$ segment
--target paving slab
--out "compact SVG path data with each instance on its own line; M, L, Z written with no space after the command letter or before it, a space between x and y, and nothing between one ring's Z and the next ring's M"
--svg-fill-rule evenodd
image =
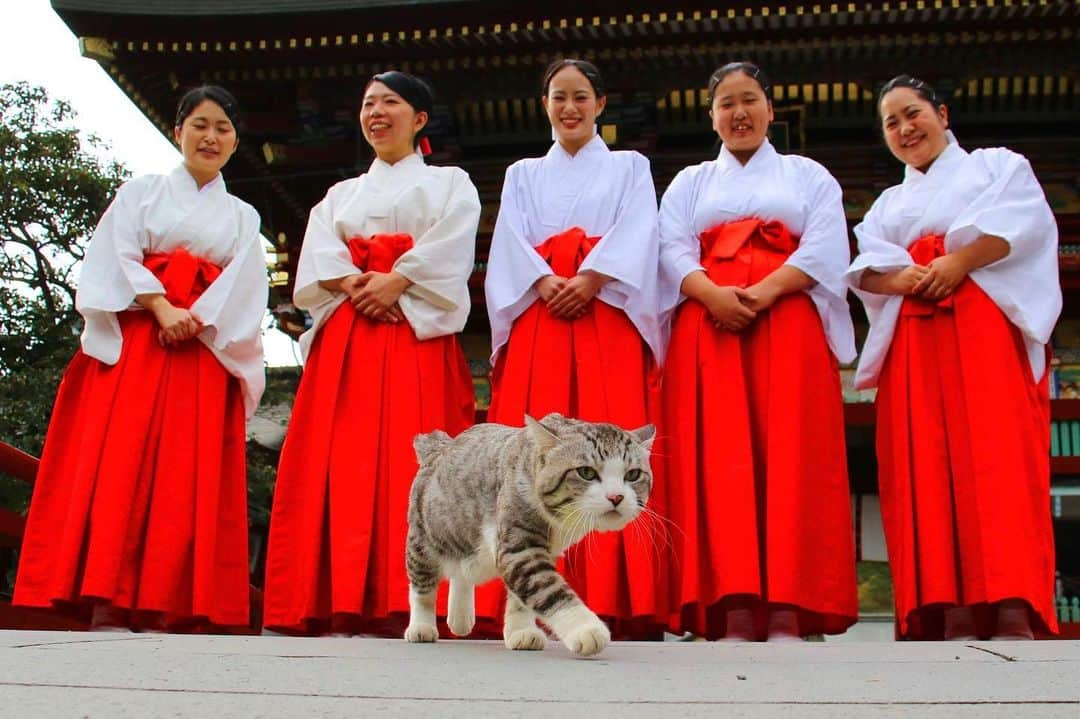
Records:
M411 716L434 711L439 716L570 717L799 717L839 719L846 717L1080 717L1080 641L937 643L906 642L743 644L692 642L614 643L598 658L579 660L555 641L544 652L511 652L495 641L442 641L428 646L388 639L195 636L148 634L0 631L0 716L282 716Z

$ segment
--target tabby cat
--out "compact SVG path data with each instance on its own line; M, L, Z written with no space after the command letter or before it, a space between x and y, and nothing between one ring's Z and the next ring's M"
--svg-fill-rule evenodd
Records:
M630 432L613 425L578 421L553 413L538 421L527 416L524 429L488 423L475 426L453 439L442 431L416 436L414 443L420 467L411 489L406 559L410 588L410 620L404 636L410 642L434 642L437 636L435 621L435 592L442 577L450 577L448 627L457 636L469 635L475 625L474 586L500 575L508 590L503 635L508 649L541 650L546 644L545 633L535 624L538 616L576 655L587 656L601 652L611 639L608 628L580 599L555 569L556 557L591 531L618 531L642 513L652 486L649 455L655 431L651 424Z

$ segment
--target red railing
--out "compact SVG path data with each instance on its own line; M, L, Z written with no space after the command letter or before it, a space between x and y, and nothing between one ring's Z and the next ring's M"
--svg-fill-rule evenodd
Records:
M34 482L37 473L38 459L5 443L0 442L0 471L30 484ZM16 548L20 545L26 520L20 515L8 509L0 508L0 548Z

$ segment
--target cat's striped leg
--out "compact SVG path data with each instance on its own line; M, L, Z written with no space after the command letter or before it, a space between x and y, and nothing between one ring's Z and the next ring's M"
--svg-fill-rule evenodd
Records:
M526 546L522 544L510 546L500 553L499 562L503 579L509 591L516 595L543 620L571 651L582 656L594 655L603 650L610 641L610 632L605 624L585 605L557 571L550 553L536 546Z
M475 624L474 585L463 578L451 576L449 586L448 609L447 624L455 636L463 637L471 633Z
M503 633L505 645L511 650L542 650L546 645L546 634L536 625L536 614L527 606L512 592L507 591Z
M403 637L410 642L435 642L438 636L436 624L436 593L442 572L439 564L428 557L419 539L410 527L406 550L406 568L410 583L409 590L410 620Z

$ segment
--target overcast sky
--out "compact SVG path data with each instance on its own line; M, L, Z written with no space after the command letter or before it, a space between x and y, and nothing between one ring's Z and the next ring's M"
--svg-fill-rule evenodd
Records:
M84 132L95 134L108 145L108 155L124 163L134 175L170 172L180 160L179 152L142 114L97 62L80 57L77 39L52 9L48 0L4 0L5 20L0 25L0 83L26 81L45 87L51 97L68 101L78 113L77 123ZM298 355L293 342L283 334L275 330L263 334L270 365L294 365Z

